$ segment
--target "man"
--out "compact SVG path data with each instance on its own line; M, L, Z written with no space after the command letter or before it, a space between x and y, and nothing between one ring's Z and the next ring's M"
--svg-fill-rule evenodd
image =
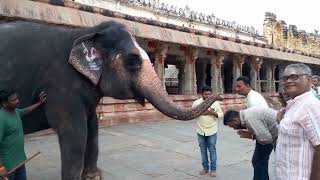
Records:
M0 115L0 177L7 176L7 170L10 170L26 159L24 148L24 136L22 124L21 119L22 116L29 113L38 107L45 102L46 96L44 92L40 93L39 97L41 101L31 106L27 107L23 109L18 109L17 106L19 102L18 96L14 91L9 89L0 90L0 100L1 104ZM26 180L26 173L25 166L22 166L8 176L9 180Z
M319 89L320 89L320 77L316 75L313 75L312 78L312 84Z
M315 75L313 75L312 78L311 90L314 95L318 98L320 97L320 77Z
M264 107L268 107L268 105L266 101L262 95L256 91L255 92L252 88L251 90L250 80L249 78L245 76L240 76L242 77L237 78L236 83L236 90L237 94L246 96L246 108L250 108L254 106Z
M203 175L207 174L212 177L214 177L217 175L216 170L216 165L217 157L216 152L217 130L217 120L223 116L223 113L221 109L220 105L218 101L215 101L207 111L203 114L197 118L197 128L196 130L198 138L199 145L201 153L203 170L198 174ZM202 98L198 99L199 100L194 101L192 107L194 107L200 104L211 95L212 95L212 91L211 87L205 86L201 89L202 94ZM210 158L210 173L209 171L209 167L208 154L207 150L209 150Z
M278 131L276 117L277 119L277 111L270 108L260 107L253 107L240 111L240 112L232 110L227 111L224 115L224 125L228 126L238 131L241 138L256 139L256 144L254 154L252 159L252 163L254 168L254 175L253 180L269 180L268 167L268 161L274 145L275 145L277 138ZM243 129L248 129L249 133L240 133Z
M259 107L268 108L268 104L267 102L261 94L256 91L254 91L251 87L249 78L245 76L242 76L236 79L236 91L239 95L243 95L246 96L246 108ZM253 156L252 163L254 170L254 180L258 179L262 177L265 178L269 178L268 173L262 173L268 165L269 155L267 157L263 157L266 153L263 152L270 152L271 153L273 147L272 144L267 144L263 145L257 141L256 144L255 152ZM254 136L253 132L251 131L246 130L242 130L237 133L242 137Z
M311 69L303 63L289 65L285 68L282 79L284 90L287 95L291 97L287 104L284 114L279 125L279 132L277 144L276 158L277 162L277 172L280 180L289 180L293 179L304 180L320 180L320 101L315 98L310 89L312 81L311 76Z

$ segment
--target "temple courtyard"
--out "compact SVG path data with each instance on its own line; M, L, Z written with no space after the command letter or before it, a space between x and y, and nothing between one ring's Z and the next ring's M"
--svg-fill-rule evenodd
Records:
M104 180L182 180L186 179L190 180L203 179L232 180L248 180L252 179L253 171L251 164L251 158L253 153L255 141L244 139L240 139L233 129L223 126L222 120L219 123L217 148L218 162L218 177L213 177L201 176L197 174L202 168L201 163L201 159L195 131L196 121L191 121L185 122L172 120L170 121L146 122L114 126L100 129L100 136L99 142L100 146L99 165L103 172ZM55 134L34 134L26 136L26 150L28 157L39 151L42 153L27 163L27 171L29 179L36 180L53 180L60 179L60 155L57 137ZM274 155L272 154L270 162L270 169L271 179L274 180Z

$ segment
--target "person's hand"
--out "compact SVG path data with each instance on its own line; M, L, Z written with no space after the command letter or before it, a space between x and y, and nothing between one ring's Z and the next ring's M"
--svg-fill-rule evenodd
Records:
M240 138L254 139L252 138L254 137L252 132L247 130L238 130L237 133L239 136L240 134Z
M219 95L221 94L217 94L216 96L215 94L215 100L218 101L222 101L224 99Z
M203 115L210 115L210 110L206 110L206 111L201 114Z
M42 105L46 100L46 94L43 90L39 95L39 101Z
M279 124L282 119L285 113L285 108L281 108L277 113L276 120Z
M6 179L3 177L7 176L7 172L8 173L5 167L4 166L0 166L0 176L2 179Z

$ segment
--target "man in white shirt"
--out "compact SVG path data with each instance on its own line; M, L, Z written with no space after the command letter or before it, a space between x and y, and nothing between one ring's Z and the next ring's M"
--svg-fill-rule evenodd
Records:
M268 169L268 167L269 157L271 153L273 148L273 143L263 144L257 140L256 143L254 153L252 159L252 163L254 170L254 175L253 180L269 180ZM242 76L236 79L236 91L239 95L243 95L246 96L246 108L258 107L259 108L269 108L267 103L263 96L259 93L251 89L250 83L250 79L246 76ZM238 133L242 139L243 138L254 137L254 132L251 131L247 129L245 130L239 130ZM257 121L258 121L259 116L257 113Z
M207 111L197 118L197 127L196 131L197 133L200 150L202 159L202 162L203 170L198 174L203 175L208 174L209 176L214 177L216 176L216 161L217 159L216 150L217 132L218 118L221 118L223 115L220 105L218 101L215 101L210 107ZM194 101L192 107L198 106L200 104L211 95L212 95L212 91L211 87L207 86L204 86L201 90L202 94L202 98L198 99L199 100ZM210 159L210 163L209 163L208 156L208 151L209 149ZM210 164L210 172L209 169L209 165Z
M236 90L237 94L246 96L246 108L250 108L255 106L264 107L268 107L268 105L266 101L262 95L256 91L252 90L250 84L250 80L249 78L245 76L240 76L242 77L237 78L236 83Z

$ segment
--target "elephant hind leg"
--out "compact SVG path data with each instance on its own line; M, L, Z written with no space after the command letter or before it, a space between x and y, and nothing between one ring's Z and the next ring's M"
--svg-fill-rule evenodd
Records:
M82 180L101 180L102 178L102 174L100 170L99 170L97 166L98 154L98 121L95 113L94 115L94 112L92 116L88 118L88 133L86 147L84 163L84 169L82 173Z

